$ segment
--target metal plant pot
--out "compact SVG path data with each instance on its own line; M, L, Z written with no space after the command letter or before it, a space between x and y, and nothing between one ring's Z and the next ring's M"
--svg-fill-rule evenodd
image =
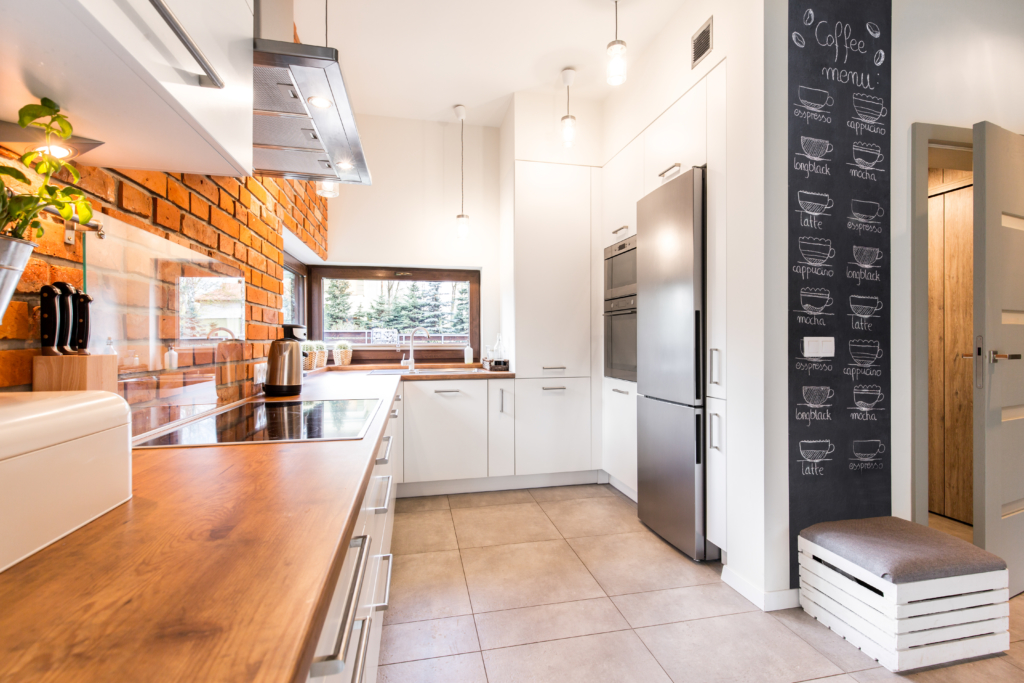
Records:
M19 281L33 251L37 244L28 241L0 235L0 321L3 318Z

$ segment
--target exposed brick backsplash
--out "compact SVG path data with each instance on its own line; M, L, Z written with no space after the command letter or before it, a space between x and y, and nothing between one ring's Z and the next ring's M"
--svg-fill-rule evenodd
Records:
M318 255L327 257L327 200L316 195L314 183L265 177L236 178L164 172L96 168L75 164L82 175L78 187L87 192L96 210L242 270L246 281L246 342L241 346L243 359L181 358L181 366L208 365L208 372L216 375L221 401L252 395L253 362L266 357L270 342L279 336L283 269L283 229L288 229ZM79 234L74 246L63 244L63 223L50 219L44 221L45 232L26 269L9 308L0 325L0 390L31 390L32 357L38 353L38 292L41 286L60 280L81 286L82 238ZM137 378L123 389L129 402L136 403L172 393L188 382L188 373ZM17 155L0 147L0 164L26 169L17 161Z

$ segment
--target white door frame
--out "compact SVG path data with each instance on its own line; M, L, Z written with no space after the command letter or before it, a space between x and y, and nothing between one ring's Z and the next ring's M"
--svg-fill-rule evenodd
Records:
M911 307L912 313L911 344L912 456L912 521L928 526L929 456L928 431L928 215L928 154L930 145L939 144L961 147L973 147L973 129L922 123L913 123L911 129Z

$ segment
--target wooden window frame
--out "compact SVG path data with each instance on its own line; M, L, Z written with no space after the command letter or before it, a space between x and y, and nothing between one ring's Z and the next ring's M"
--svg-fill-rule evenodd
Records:
M283 252L283 268L290 271L298 276L297 285L296 301L298 309L299 319L295 324L308 325L309 317L309 299L308 295L309 267L286 252Z
M323 321L323 279L423 281L444 281L469 282L469 303L470 315L469 334L475 362L480 359L480 271L471 269L391 268L356 266L314 266L309 268L307 304L309 339L322 339L324 334ZM406 351L402 351L378 348L353 350L353 364L398 363ZM416 354L417 360L439 362L460 362L464 360L463 350L459 348L432 349L425 345L417 348Z

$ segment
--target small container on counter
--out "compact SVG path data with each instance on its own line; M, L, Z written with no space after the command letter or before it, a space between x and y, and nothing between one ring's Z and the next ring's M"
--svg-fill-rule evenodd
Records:
M473 363L473 350L471 346L467 345L464 348L464 363L468 365Z

